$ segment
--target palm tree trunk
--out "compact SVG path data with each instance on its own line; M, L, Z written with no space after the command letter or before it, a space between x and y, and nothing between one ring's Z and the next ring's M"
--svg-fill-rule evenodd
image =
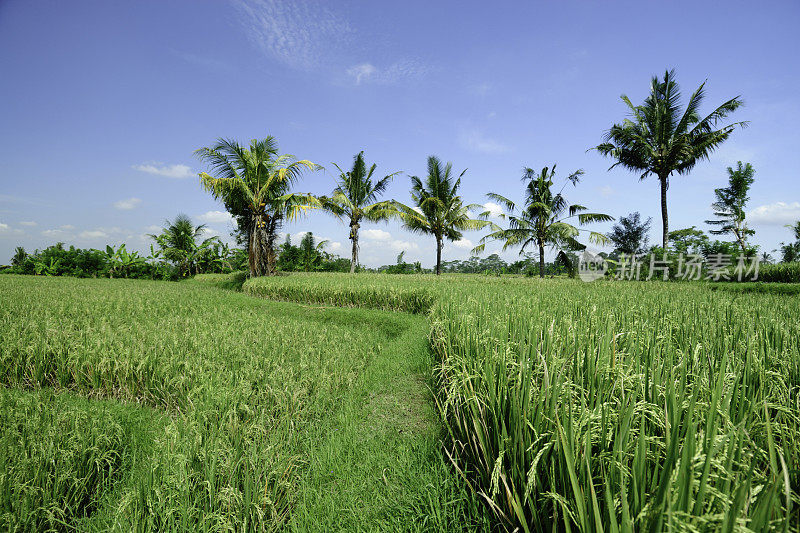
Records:
M352 275L355 271L355 269L358 262L358 233L359 225L357 221L351 219L350 227L351 229L350 234L350 238L352 242L352 252L350 272Z
M274 216L269 219L266 228L265 236L266 260L266 275L275 275L277 271L276 265L277 261L277 256L275 252L275 243L277 236L276 232L278 225L277 220Z
M437 248L437 254L435 274L440 276L441 272L441 253L443 244L440 236L436 236Z
M659 176L661 200L661 209L663 230L662 237L662 249L666 252L667 247L669 232L667 201L668 175L663 176Z
M539 270L540 278L545 278L545 265L544 256L545 252L543 243L539 243Z
M251 278L271 274L270 270L269 261L270 261L269 232L271 221L265 221L262 216L256 215L253 220L253 227L249 241L248 260ZM274 262L274 251L272 255Z

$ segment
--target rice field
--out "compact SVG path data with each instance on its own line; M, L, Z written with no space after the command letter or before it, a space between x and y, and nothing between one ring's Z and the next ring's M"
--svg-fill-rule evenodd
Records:
M143 281L0 277L0 293L7 304L0 311L3 432L0 524L6 529L333 530L700 531L800 531L800 305L793 293L721 290L703 283L633 283L471 276L301 274L243 281L210 277L175 284Z

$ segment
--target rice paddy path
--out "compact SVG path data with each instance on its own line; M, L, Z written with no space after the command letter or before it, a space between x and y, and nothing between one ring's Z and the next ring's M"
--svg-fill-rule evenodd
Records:
M462 486L444 456L441 448L442 428L429 387L432 363L428 340L429 326L427 317L400 312L295 304L339 323L351 322L354 327L378 328L386 334L386 343L377 347L353 386L342 394L338 408L322 416L305 427L299 469L298 492L293 499L288 528L293 531L445 531L488 530L488 525L473 495Z

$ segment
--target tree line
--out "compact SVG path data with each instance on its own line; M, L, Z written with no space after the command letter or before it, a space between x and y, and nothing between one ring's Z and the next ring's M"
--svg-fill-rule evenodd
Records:
M522 171L523 198L520 203L492 191L486 196L504 209L495 219L478 204L466 204L458 191L466 172L454 173L453 164L429 155L426 176L410 176L410 203L380 199L398 172L376 176L377 164L367 164L363 151L358 153L348 171L338 167L332 193L320 196L294 190L305 172L322 170L321 165L280 152L273 136L243 145L232 139L218 139L213 145L198 149L195 154L209 169L199 174L200 184L234 216L249 276L275 275L279 270L343 269L346 264L324 251L324 244L304 243L296 251L289 242L277 244L282 226L313 210L323 210L348 225L351 251L347 269L352 273L359 269L360 231L363 223L397 220L409 231L435 238L435 274L441 274L444 242L461 240L464 231L490 230L472 251L476 255L482 253L488 243L497 242L505 249L518 249L521 257L531 249L538 254L538 274L546 276L545 248L555 251L554 268L574 268L575 253L585 249L581 234L592 244L614 245L614 254L637 254L645 252L651 220L643 221L637 211L621 218L608 235L583 228L588 224L615 220L610 216L567 201L565 188L579 185L583 170L576 170L557 182L555 164L537 171L526 166ZM594 150L614 161L609 169L620 166L635 173L641 181L653 175L658 180L661 207L662 237L658 251L676 250L694 238L697 250L737 252L751 257L757 250L748 241L755 231L746 224L745 208L755 171L750 163L737 162L737 168L728 168L728 187L715 189L711 235L729 235L734 242L712 241L694 227L669 231L667 192L673 175L685 175L714 152L738 128L746 127L748 122L723 122L744 103L740 96L730 99L703 116L699 111L705 96L705 83L695 90L683 107L674 69L651 79L650 94L637 106L625 94L621 98L630 111L624 120L611 126ZM223 244L214 237L186 247L170 240L177 235L173 230L154 237L165 259L176 265L179 277L203 269L203 256L214 249L225 263L232 251L219 249ZM792 227L797 241L781 245L783 261L800 259L800 220ZM179 218L173 223L192 226L188 219ZM395 264L380 268L391 272ZM188 226L179 235L189 235Z

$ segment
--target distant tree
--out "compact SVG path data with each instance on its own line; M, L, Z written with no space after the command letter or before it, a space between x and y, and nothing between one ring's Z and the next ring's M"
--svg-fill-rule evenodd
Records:
M336 186L330 198L324 197L320 198L323 208L339 218L348 218L350 230L349 237L352 244L352 250L350 272L354 273L358 263L359 239L359 231L362 220L375 222L388 219L394 212L394 207L391 201L377 201L378 197L386 190L390 181L397 173L387 175L373 183L372 177L376 169L376 163L367 168L362 151L355 156L352 169L346 172L334 164L339 171Z
M785 225L792 231L796 242L785 243L781 243L782 262L793 262L800 261L800 220L793 225Z
M615 253L624 253L631 256L643 253L647 248L649 239L648 234L651 224L652 219L648 218L645 222L641 220L641 216L639 212L635 212L625 216L621 217L618 222L612 227L612 231L605 235L615 244Z
M739 161L736 169L728 167L729 187L715 189L716 201L712 205L716 219L712 220L706 220L707 224L720 227L709 232L715 235L721 235L732 234L744 254L747 247L747 237L754 234L754 230L748 227L745 218L745 206L749 199L748 192L754 180L754 169L750 163L744 165Z
M205 224L194 226L190 218L184 214L180 214L172 221L167 220L160 234L149 234L160 248L162 257L176 265L181 276L190 275L197 262L199 252L220 241L217 237L210 237L198 243L198 240L206 230Z
M545 166L539 174L531 168L524 168L522 180L526 183L523 204L519 207L510 199L495 193L488 193L488 197L497 202L508 212L500 216L509 221L509 227L504 229L492 222L491 226L492 232L484 237L473 251L482 253L486 243L491 240L503 241L503 250L521 245L520 255L524 253L527 246L537 244L539 253L539 276L545 277L545 247L550 246L555 249L561 262L568 266L572 263L568 255L569 251L582 250L586 247L575 239L582 230L571 223L574 218L579 225L595 222L613 221L611 216L599 213L586 213L587 207L576 204L570 205L562 192L567 184L577 185L584 171L578 170L566 177L564 184L558 192L553 191L555 169L555 165L550 169ZM604 245L609 239L602 234L589 231L589 241ZM481 218L488 218L491 214L487 211L481 214Z
M222 201L229 212L236 218L239 228L246 235L250 276L275 275L276 265L275 242L280 228L285 220L292 220L308 210L319 206L319 201L310 194L291 193L291 187L300 177L303 171L321 168L307 160L296 160L290 155L279 155L276 141L271 135L262 140L252 140L249 149L230 139L219 139L214 146L198 149L195 154L209 165L216 178L204 172L200 173L200 184L217 199Z
M424 181L415 175L411 177L412 187L411 192L414 208L394 201L395 211L394 216L399 217L407 229L416 233L432 235L436 241L436 263L435 272L438 276L441 272L441 253L445 239L452 241L461 239L463 230L477 230L489 225L487 221L470 218L469 210L479 207L475 205L464 205L462 199L457 193L466 170L462 171L458 178L454 178L452 171L452 163L443 164L436 156L428 156L428 174Z
M312 232L306 232L301 239L300 250L300 263L304 271L308 272L321 270L324 257L324 249L328 242L327 240L316 242Z
M604 142L594 148L603 155L617 160L611 168L618 165L638 173L641 181L653 174L657 177L660 185L662 224L662 248L667 249L669 230L667 206L667 193L670 177L673 173L688 174L699 161L709 158L712 152L726 140L737 126L745 126L746 122L737 122L717 129L717 124L744 104L739 96L727 101L703 118L697 112L704 98L705 81L690 97L685 110L681 111L679 87L675 80L675 70L665 72L663 80L652 77L650 93L642 105L634 106L626 95L620 97L630 110L630 118L619 124L614 124L605 135Z
M11 264L14 267L21 267L25 261L28 257L28 255L24 248L19 246L15 248L15 251L13 257L12 255Z
M669 237L669 241L677 253L687 253L700 254L709 241L708 237L702 230L698 229L694 226L670 232Z

